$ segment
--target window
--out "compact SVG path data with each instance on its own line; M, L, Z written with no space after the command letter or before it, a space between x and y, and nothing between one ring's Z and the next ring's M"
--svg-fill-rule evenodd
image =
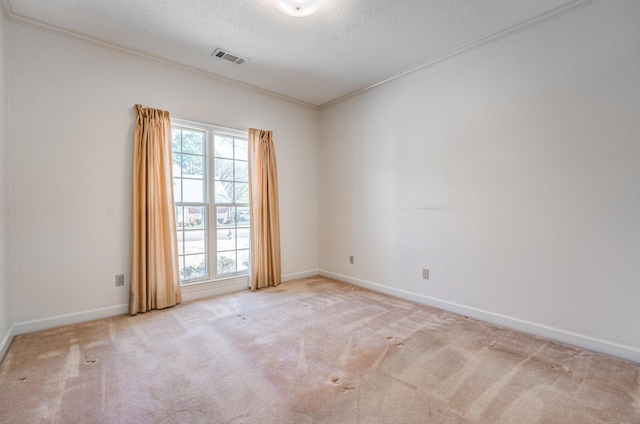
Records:
M214 139L214 186L216 217L217 259L217 274L221 275L249 270L249 222L248 193L248 166L247 139L215 134Z
M172 125L172 136L174 193L180 277L182 284L247 273L249 268L249 219L248 196L248 161L246 133L220 130L208 126Z

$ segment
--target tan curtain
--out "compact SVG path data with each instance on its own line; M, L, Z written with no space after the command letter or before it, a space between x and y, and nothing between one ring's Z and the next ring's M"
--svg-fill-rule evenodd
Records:
M279 285L281 276L280 241L278 190L275 150L272 138L272 132L255 129L249 129L249 159L250 175L249 179L250 201L251 245L251 261L250 284L251 290L256 290L263 287Z
M181 301L177 254L176 222L173 195L172 168L171 124L168 112L135 105L137 116L134 138L133 177L132 249L131 268L130 313L134 315L141 312L173 306Z

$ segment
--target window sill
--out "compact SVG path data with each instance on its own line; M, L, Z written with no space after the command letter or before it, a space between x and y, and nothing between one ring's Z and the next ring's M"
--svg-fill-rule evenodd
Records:
M182 301L185 302L217 295L230 293L245 290L247 290L249 285L249 279L248 275L234 275L236 276L227 277L214 280L209 280L201 281L185 284L181 286Z

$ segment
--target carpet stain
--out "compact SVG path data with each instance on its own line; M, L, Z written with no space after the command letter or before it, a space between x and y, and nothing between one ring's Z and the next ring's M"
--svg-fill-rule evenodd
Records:
M41 360L57 357L57 356L62 355L63 351L61 350L52 350L54 351L46 352L38 356L38 359Z
M468 415L472 420L477 421L479 420L483 413L489 406L511 383L520 372L524 364L543 351L547 344L545 344L532 353L527 357L512 365L510 370L504 370L504 374L500 376L500 378L485 389L484 393L475 400L470 406L468 410Z
M298 356L297 369L305 374L308 370L308 366L306 358L305 347L305 338L303 334L300 338L299 348L298 352Z
M78 376L79 376L80 350L78 343L78 339L74 337L69 341L72 343L68 351L65 364L64 365L57 376L57 388L53 392L52 400L45 405L44 417L46 421L57 422L61 421L59 417L61 411L62 401L65 394L65 389L69 380Z
M544 389L542 384L522 393L513 401L512 401L501 415L498 424L506 423L541 423L541 420L544 414L544 402L538 397L537 393Z
M339 357L339 362L341 366L345 366L347 364L352 348L354 336L354 335L353 331L349 334L349 338Z
M109 339L111 343L114 343L116 339L116 329L115 325L113 321L109 321L108 324L108 331Z

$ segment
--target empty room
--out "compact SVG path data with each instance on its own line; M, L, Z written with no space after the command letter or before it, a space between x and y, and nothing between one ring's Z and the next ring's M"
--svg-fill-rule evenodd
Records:
M377 0L0 0L0 423L589 423L640 424L640 0L415 0L396 2Z

